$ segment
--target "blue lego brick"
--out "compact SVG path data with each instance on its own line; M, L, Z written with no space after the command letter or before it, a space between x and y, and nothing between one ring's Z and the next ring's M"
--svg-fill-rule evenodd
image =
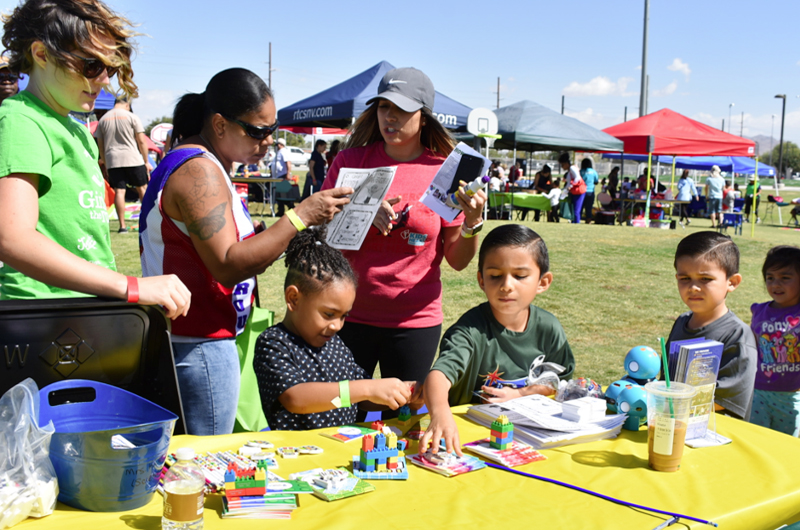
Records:
M374 468L370 470L364 471L360 469L356 469L357 457L353 455L353 474L359 478L369 480L408 480L408 473L406 465L405 457L398 457L398 468L394 470L375 471Z

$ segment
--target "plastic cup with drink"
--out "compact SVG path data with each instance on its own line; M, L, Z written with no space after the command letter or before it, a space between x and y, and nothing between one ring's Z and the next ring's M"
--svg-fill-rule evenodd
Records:
M648 446L649 465L653 470L672 472L680 469L692 400L697 390L690 385L675 382L653 381L645 385L647 396Z

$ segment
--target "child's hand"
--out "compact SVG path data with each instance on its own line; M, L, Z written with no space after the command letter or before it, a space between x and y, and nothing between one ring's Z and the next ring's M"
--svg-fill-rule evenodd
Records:
M519 389L509 387L497 388L483 385L481 389L484 394L487 394L482 398L488 403L498 403L521 397L523 395Z
M411 387L412 395L408 403L407 403L412 410L419 410L425 403L423 389L424 389L423 384L419 383L413 383L413 386Z
M395 410L409 402L412 395L412 390L413 384L408 383L396 378L386 378L382 379L373 380L373 387L370 396L370 400L374 403L388 406L390 409Z
M445 438L446 450L449 453L455 452L458 456L463 456L457 427L451 411L445 408L440 415L431 415L431 423L421 439L419 443L419 454L424 454L427 450L428 446L432 443L432 453L438 453L441 438Z

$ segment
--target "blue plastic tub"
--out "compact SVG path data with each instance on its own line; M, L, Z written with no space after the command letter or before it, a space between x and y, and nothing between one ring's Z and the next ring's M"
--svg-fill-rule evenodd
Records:
M67 380L46 386L40 392L40 425L53 421L56 431L51 440L50 457L56 471L60 491L58 500L78 509L104 512L129 510L141 507L149 502L156 489L177 417L171 412L134 394L107 384L83 380ZM112 436L124 437L115 440L132 444L135 448L116 448L112 446Z

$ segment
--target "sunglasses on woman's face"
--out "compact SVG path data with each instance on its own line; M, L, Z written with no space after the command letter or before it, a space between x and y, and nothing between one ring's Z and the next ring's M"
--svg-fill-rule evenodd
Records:
M273 125L269 126L258 127L239 120L230 118L221 114L224 118L237 124L242 127L248 136L257 140L263 140L272 135L279 127L279 123L277 120Z
M18 81L19 77L18 75L8 72L1 72L0 75L0 83L13 83L17 81Z
M86 58L67 51L63 52L84 62L83 63L80 73L88 79L94 79L101 75L105 70L109 78L111 78L119 71L119 67L110 67L97 58Z

